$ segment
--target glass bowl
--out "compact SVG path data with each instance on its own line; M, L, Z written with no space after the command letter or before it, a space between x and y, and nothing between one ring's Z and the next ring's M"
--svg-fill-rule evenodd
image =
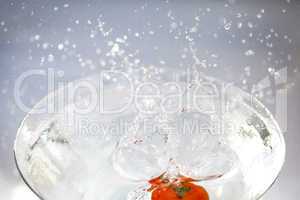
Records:
M34 108L24 119L18 131L15 143L15 156L18 169L27 185L42 199L105 200L132 199L149 200L159 186L153 187L153 179L159 179L173 186L180 180L184 180L206 191L211 200L255 200L260 198L275 181L284 163L285 145L282 133L272 114L253 96L234 86L204 75L196 71L150 67L146 69L135 69L128 71L109 71L75 81L51 93L39 103Z

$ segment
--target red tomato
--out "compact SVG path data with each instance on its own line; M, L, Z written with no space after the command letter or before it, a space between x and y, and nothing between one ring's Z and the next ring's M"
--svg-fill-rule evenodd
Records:
M176 200L180 199L177 195L175 191L170 187L161 187L163 188L158 188L153 191L152 193L151 200Z
M164 174L159 177L151 180L149 182L151 185L151 189L150 187L149 191L152 191L151 200L209 200L209 198L208 194L204 188L193 183L192 183L194 180L190 178L185 177L181 177L177 179L175 179L171 181L169 179L165 178L164 179Z

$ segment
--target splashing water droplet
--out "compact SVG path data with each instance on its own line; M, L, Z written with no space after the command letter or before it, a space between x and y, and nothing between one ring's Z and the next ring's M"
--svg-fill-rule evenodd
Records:
M224 25L224 29L228 31L229 30L231 29L232 22L229 22Z
M59 50L63 50L64 48L64 44L60 43L60 45L59 43L57 47L58 49Z
M255 52L252 50L251 49L247 50L244 54L246 56L251 56L255 55Z

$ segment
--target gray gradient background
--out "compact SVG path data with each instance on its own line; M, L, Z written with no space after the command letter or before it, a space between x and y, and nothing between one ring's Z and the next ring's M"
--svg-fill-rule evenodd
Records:
M115 28L110 38L123 36L130 27L135 33L150 29L145 26L145 21L151 21L153 25L167 24L166 14L170 8L174 11L177 20L189 21L197 8L211 8L212 14L204 19L200 32L211 34L217 26L215 24L219 17L230 15L224 6L225 2L221 0L201 1L170 1L170 4L166 4L161 1L148 1L148 9L140 10L145 1L136 0L104 1L91 0L87 1L56 1L44 0L10 1L0 0L0 20L6 23L0 27L0 142L0 200L17 200L14 196L15 188L23 184L16 169L13 156L13 143L18 126L25 115L25 113L16 108L13 96L13 90L15 79L23 72L29 69L43 69L52 68L57 71L64 70L64 75L60 80L72 80L95 73L99 68L99 57L104 56L95 54L95 49L99 47L104 52L105 46L104 40L100 38L92 39L89 36L91 28L86 22L94 19L101 14L108 25ZM291 62L275 66L278 70L288 65L288 81L292 86L288 91L287 117L288 121L285 137L287 146L287 152L286 163L279 178L273 187L265 196L264 200L291 200L298 199L300 195L299 184L300 153L299 149L300 137L298 131L300 127L299 115L300 111L300 78L297 69L300 63L300 2L292 0L289 4L285 1L275 0L238 0L229 2L236 13L240 10L254 15L264 8L265 13L262 19L257 23L259 32L264 33L273 28L280 34L286 34L294 40L290 45L281 39L275 40L277 46L272 50L276 55L276 51L290 52L293 58ZM224 80L240 84L240 78L245 66L251 65L252 69L251 81L255 83L267 76L267 67L262 65L263 56L260 52L261 46L256 43L247 43L248 47L258 52L255 57L250 58L241 56L242 47L238 44L229 45L222 42L229 40L218 30L220 35L219 42L207 40L197 42L197 48L215 51L222 55L217 69L206 69L207 73ZM128 49L140 49L139 58L146 64L158 64L160 59L166 60L167 65L177 66L178 49L184 48L186 44L179 42L175 43L170 40L170 35L155 29L156 34L150 38L142 39L132 39ZM46 78L35 78L25 82L23 98L25 102L32 105L47 94L47 83ZM60 57L65 53L57 50L57 45L66 40L77 45L75 53L66 56L66 58ZM31 42L30 38L40 34L40 41L46 41L53 46L45 50L37 47L38 42ZM83 58L93 60L96 64L91 67L81 66L76 56L79 52ZM41 66L41 58L53 53L55 57L54 62L46 62ZM246 37L249 32L245 31L238 34L240 38ZM159 52L152 51L155 44L160 46ZM156 7L160 7L160 12L154 13ZM70 4L68 8L63 8L66 3ZM286 9L288 13L283 13L281 9ZM68 27L72 28L71 32L66 31ZM74 22L79 19L79 26ZM57 5L58 11L53 10Z

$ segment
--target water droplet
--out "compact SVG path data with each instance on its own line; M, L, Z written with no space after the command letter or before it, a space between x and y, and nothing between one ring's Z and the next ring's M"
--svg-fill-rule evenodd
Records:
M224 25L224 29L228 31L229 30L231 29L232 22L231 21L229 22Z
M34 38L35 40L39 40L40 39L40 35L35 35Z
M255 52L253 50L250 49L248 50L243 54L247 56L251 56L255 55Z
M47 59L49 63L50 62L53 62L54 60L54 56L51 54L49 54Z
M242 14L241 13L237 13L236 17L239 18L243 17L242 16Z
M191 28L190 31L192 33L194 33L198 31L198 28L195 26Z
M154 35L155 32L153 31L149 31L149 32L150 35Z
M248 22L248 26L249 28L253 28L254 26L252 22Z
M219 58L219 55L215 54L211 54L211 57L214 58Z
M140 60L139 59L135 59L134 62L135 64L139 64L140 62Z
M57 47L58 49L59 50L63 50L64 48L64 46L61 42L60 45L59 43Z
M260 18L261 20L262 16L261 14L257 14L256 16L259 20Z
M240 21L237 25L238 28L241 29L243 25L242 21L241 23Z
M195 19L196 21L200 21L200 16L196 16Z
M275 73L275 69L271 67L270 68L269 66L268 71L270 74L274 74Z
M49 43L43 43L42 48L44 49L48 49L49 45Z
M120 51L120 48L118 44L116 43L115 43L112 48L111 50L111 54L112 56L116 56Z
M162 61L161 59L160 64L165 65L166 63L163 59Z

